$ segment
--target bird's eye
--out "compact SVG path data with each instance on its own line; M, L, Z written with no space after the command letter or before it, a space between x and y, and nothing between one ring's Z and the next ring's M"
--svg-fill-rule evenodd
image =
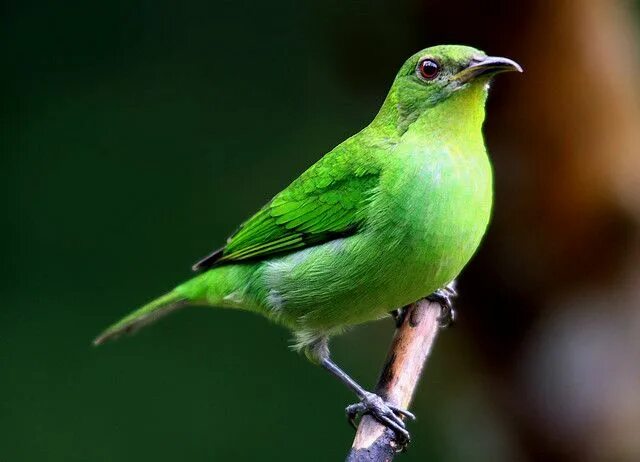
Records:
M440 71L440 67L438 63L431 59L425 59L419 63L418 68L421 77L426 80L431 80L435 79L438 75Z

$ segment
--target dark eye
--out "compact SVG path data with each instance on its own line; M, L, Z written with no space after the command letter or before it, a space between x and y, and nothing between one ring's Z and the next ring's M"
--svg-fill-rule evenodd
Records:
M438 63L431 59L425 59L419 63L418 68L420 74L423 79L428 80L432 80L437 77L440 71L440 67Z

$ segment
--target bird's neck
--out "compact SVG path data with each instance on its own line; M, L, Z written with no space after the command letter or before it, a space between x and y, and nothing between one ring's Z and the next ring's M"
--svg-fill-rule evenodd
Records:
M464 140L468 142L478 142L482 144L482 127L485 117L485 105L487 94L487 90L479 85L475 85L468 88L458 91L439 104L423 112L408 129L412 134L426 136L431 139L439 138L443 141Z
M394 91L389 94L380 111L370 126L379 133L389 138L400 138L408 133L417 134L421 133L433 136L437 133L443 136L467 136L480 135L485 116L485 105L488 93L487 84L478 82L454 93L445 100L435 105L422 110L413 112L402 107L398 102Z

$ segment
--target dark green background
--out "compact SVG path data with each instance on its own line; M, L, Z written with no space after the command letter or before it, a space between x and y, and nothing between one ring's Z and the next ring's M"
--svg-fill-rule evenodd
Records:
M95 349L90 340L110 322L190 276L190 264L223 242L236 226L329 149L365 125L375 114L399 65L414 51L435 43L464 42L501 55L500 40L487 42L479 14L507 15L499 6L480 6L463 17L445 3L391 2L182 2L160 1L59 2L27 1L3 4L0 28L2 122L0 134L4 245L1 269L0 348L0 461L80 461L341 460L354 434L344 421L343 407L354 398L328 375L288 349L289 333L256 316L239 312L191 309L179 313L132 338ZM509 460L509 447L491 430L493 417L480 396L459 398L457 390L471 382L482 396L483 378L465 372L469 358L460 352L469 340L456 328L441 337L413 406L420 419L410 425L415 440L403 460ZM392 333L391 320L355 329L334 342L335 358L367 386L373 386ZM503 101L496 87L494 101Z

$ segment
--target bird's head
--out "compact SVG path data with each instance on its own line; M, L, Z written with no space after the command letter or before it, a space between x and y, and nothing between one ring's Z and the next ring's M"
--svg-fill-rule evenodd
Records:
M522 68L514 61L508 58L488 56L483 52L472 47L453 45L442 45L427 48L411 56L403 65L396 76L388 98L398 118L398 124L406 127L418 118L422 113L451 99L464 99L470 105L478 105L483 108L490 79L498 73L512 71L522 72Z

